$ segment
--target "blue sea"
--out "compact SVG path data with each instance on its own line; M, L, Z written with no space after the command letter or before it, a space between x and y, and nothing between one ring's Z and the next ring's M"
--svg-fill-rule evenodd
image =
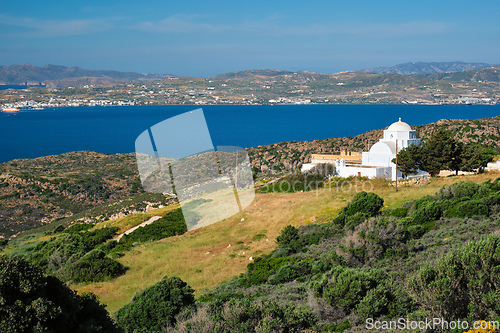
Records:
M489 117L500 115L500 105L441 106L407 105L304 105L218 106L202 106L214 146L237 146L245 148L286 141L296 141L322 139L335 137L352 136L374 129L384 128L400 118L411 125L427 124L444 118L451 119L469 119ZM49 108L42 110L23 110L18 113L0 113L0 162L21 158L32 158L72 151L91 150L109 154L134 152L136 137L149 127L170 117L200 108L199 106L133 106Z

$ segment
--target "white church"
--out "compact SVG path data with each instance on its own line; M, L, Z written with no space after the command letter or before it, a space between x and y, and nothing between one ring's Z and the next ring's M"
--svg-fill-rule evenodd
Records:
M335 165L336 169L336 175L341 177L356 176L362 176L370 178L385 178L394 180L402 178L402 173L396 170L396 165L391 161L396 157L396 153L412 145L416 145L421 144L421 140L416 137L416 132L406 123L400 120L392 124L387 129L383 131L383 138L373 145L368 152L356 153L358 152L341 152L340 155L322 154L313 154L311 158L311 163L304 164L302 167L303 172L314 168L317 164L324 163L331 163ZM420 170L417 175L412 176L421 177L428 174Z

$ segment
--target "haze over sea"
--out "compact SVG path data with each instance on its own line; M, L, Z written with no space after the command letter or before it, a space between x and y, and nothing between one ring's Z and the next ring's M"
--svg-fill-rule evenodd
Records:
M442 106L412 105L278 105L248 106L236 105L226 106L202 106L214 146L237 146L245 148L286 141L297 141L321 139L356 135L370 130L384 128L400 118L412 126L431 123L443 118L452 119L470 119L490 117L500 115L500 105ZM178 106L69 107L38 110L23 110L19 113L0 113L0 137L2 144L0 152L0 163L19 158L32 158L72 151L91 150L109 154L134 152L135 140L139 134L154 124L176 115L200 108L199 106L184 105Z

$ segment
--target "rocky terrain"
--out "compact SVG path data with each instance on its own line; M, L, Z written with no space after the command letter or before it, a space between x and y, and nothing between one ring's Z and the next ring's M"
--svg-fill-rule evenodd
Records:
M359 152L366 151L383 136L383 129L379 129L366 132L353 137L333 138L323 140L305 141L295 142L295 141L272 144L248 149L249 154L254 172L281 172L287 170L294 170L300 167L304 163L310 162L311 154L320 153L337 153L343 150ZM500 147L500 116L497 117L471 120L452 120L444 119L437 122L425 125L417 125L412 127L417 131L417 136L424 140L429 137L432 132L437 129L442 128L449 130L454 134L455 139L465 143L473 143L498 150Z
M96 222L118 217L175 202L175 198L165 198L162 194L145 193L141 185L134 153L110 155L87 151L29 159L20 159L0 164L0 237L9 237L27 229L46 225L50 222L64 224L74 221L89 222ZM342 150L364 152L381 138L383 129L378 129L350 137L298 142L294 141L279 143L247 149L254 173L266 176L299 169L302 164L310 161L311 154L338 152ZM500 146L500 116L473 120L442 120L431 124L414 126L420 138L425 139L435 130L439 128L449 129L455 134L455 138L463 142L469 142L499 150Z

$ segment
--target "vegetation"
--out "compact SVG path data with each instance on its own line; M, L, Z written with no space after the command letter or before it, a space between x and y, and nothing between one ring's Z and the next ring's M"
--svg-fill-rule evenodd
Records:
M64 281L85 282L76 286L79 290L104 290L107 304L113 291L122 294L122 300L107 307L111 311L121 308L115 315L122 329L132 332L141 330L183 332L204 331L259 332L301 332L307 330L323 332L362 331L366 318L388 320L400 317L422 319L441 314L447 319L476 319L495 320L500 317L498 294L499 238L491 235L497 231L500 208L500 179L478 183L471 181L456 182L457 177L432 179L431 184L394 193L386 182L374 181L375 192L360 191L353 182L356 192L349 193L326 189L321 193L258 193L249 213L170 239L164 237L184 234L186 227L179 210L174 209L150 226L138 229L117 243L112 239L130 223L111 221L97 225L78 223L67 228L59 227L44 234L7 241L2 251L26 256L31 265ZM213 288L205 282L207 275L216 275L234 263L237 275ZM144 221L149 215L135 214L134 226ZM491 173L466 178L477 180L491 178ZM171 271L183 278L164 278L166 271ZM135 291L147 288L126 305ZM182 279L197 289L196 300L191 289ZM177 263L184 268L183 274L177 274ZM149 285L161 279L160 283L148 290ZM126 284L131 279L137 280L134 285ZM243 265L247 266L242 275L239 270ZM217 237L219 244L209 242ZM129 266L129 271L117 272Z
M500 238L493 236L480 238L497 229L500 198L500 179L478 183L470 181L457 182L441 187L436 193L408 201L402 206L384 208L385 199L372 192L359 192L327 223L285 227L276 238L277 247L269 254L257 256L248 266L245 272L194 298L193 289L179 278L167 278L135 295L132 302L119 309L115 314L120 327L128 332L163 331L181 332L202 331L259 332L300 332L306 330L329 332L356 331L364 327L366 319L388 320L401 317L416 319L437 316L449 319L480 318L493 321L500 317L500 309L496 307L499 281L496 267L500 265ZM111 227L93 230L83 225L75 225L64 230L56 230L48 240L31 242L28 252L39 254L28 258L50 270L50 248L58 248L61 255L69 253L62 244L70 244L71 237L78 237L83 247L74 253L78 263L86 259L92 262L109 257L118 246L108 239L117 230ZM145 234L134 236L134 241L146 242L163 232L163 228L150 229L140 228ZM179 210L172 210L164 219L180 226L178 218ZM255 242L265 242L267 230L248 238ZM98 275L98 271L89 270L88 275ZM237 242L245 249L245 241Z
M222 284L199 298L197 306L187 309L179 316L174 331L185 332L194 329L200 331L223 327L226 331L245 332L260 332L263 326L267 331L298 332L308 329L320 332L333 331L340 332L353 327L362 328L367 317L385 321L400 317L420 319L434 317L450 320L481 318L492 320L500 319L500 308L496 307L500 280L496 271L500 263L500 238L495 236L474 241L473 229L490 230L498 228L497 215L493 218L487 217L497 213L500 179L479 184L472 182L458 182L442 188L434 195L410 201L398 210L380 211L383 200L375 194L359 192L341 212L342 221L357 214L359 210L366 215L358 225L349 225L340 223L312 224L297 228L287 225L276 239L278 246L270 255L258 257L249 265L245 273ZM451 243L439 242L446 254L434 253L424 248L441 239L443 233L456 234L457 228L462 230L462 237ZM291 320L285 314L292 303L299 321ZM261 313L269 313L267 321ZM484 205L485 209L475 209L479 205ZM454 208L464 204L460 211Z
M156 207L167 205L167 199L163 194L144 193L140 182L134 154L109 155L93 152L72 152L54 156L49 156L32 159L16 160L0 164L0 174L7 175L0 177L0 195L2 203L2 215L0 219L0 235L9 236L28 229L39 228L35 231L44 231L51 230L60 225L66 226L75 222L79 223L100 222L120 214L128 214L135 211L144 211L147 206Z
M418 169L428 172L432 176L438 175L441 170L454 170L458 175L458 171L470 171L478 169L485 166L494 157L495 152L490 149L481 148L475 145L470 144L465 144L454 139L450 131L439 129L432 133L429 139L424 142L422 146L417 145L413 145L401 151L397 155L398 170L405 176L417 173ZM396 158L391 161L396 164Z
M41 242L34 243L26 250L26 254L29 260L37 264L48 273L53 274L65 281L72 281L76 283L91 281L101 281L121 275L125 272L125 267L111 258L107 256L116 245L116 241L109 241L115 234L118 228L106 228L89 231L76 231L83 228L77 225L68 229L57 236Z
M104 307L93 294L78 295L54 277L48 276L39 268L20 257L0 256L0 331L5 333L24 332L59 332L63 333L70 332L81 333L120 332Z
M116 312L116 316L118 323L124 328L126 332L139 332L164 331L176 322L175 316L184 308L194 304L194 300L193 289L178 277L164 278L161 281L150 287L135 295L131 302Z
M318 173L313 172L311 173L303 173L299 171L290 174L285 176L272 183L265 184L258 190L262 193L278 192L279 193L288 193L306 191L316 190L322 188L325 184L325 175Z
M173 236L182 234L186 232L187 228L181 208L177 208L153 223L137 229L131 233L123 235L118 244L113 250L114 253L129 249L137 243L158 240Z

